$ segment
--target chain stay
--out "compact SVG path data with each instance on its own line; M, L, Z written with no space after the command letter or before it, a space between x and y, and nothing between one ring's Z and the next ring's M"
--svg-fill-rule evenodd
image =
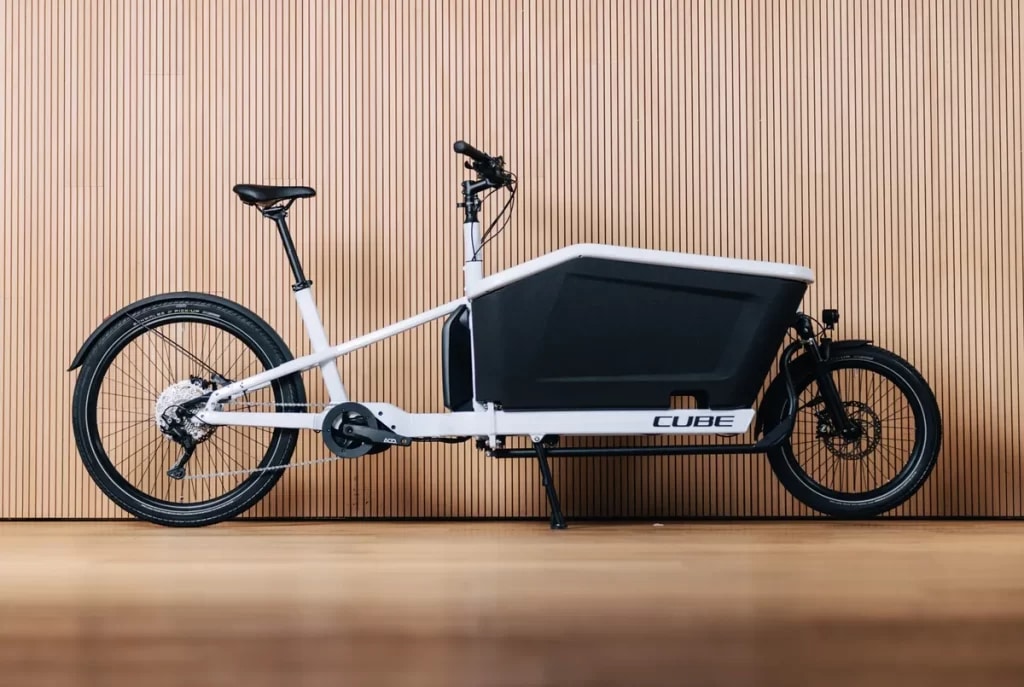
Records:
M257 402L235 401L228 401L220 404L223 406L234 404L250 407L293 407L316 408L324 408L337 404L327 403L292 403L284 402L280 403L272 402Z
M260 467L211 473L202 473L184 476L181 481L204 479L211 479L231 476L242 475L288 469L298 467L303 467L343 460L342 456L331 456L329 457L277 466ZM227 406L234 404L249 407L291 407L322 408L334 405L330 403L289 403L232 401L221 405Z

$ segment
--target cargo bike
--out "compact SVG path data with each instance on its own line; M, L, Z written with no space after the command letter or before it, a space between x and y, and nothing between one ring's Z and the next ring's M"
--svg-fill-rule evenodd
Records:
M597 244L570 245L494 274L485 275L482 248L507 226L518 183L503 161L459 140L453 147L475 174L461 183L464 296L341 344L330 344L286 221L293 202L316 195L312 187L239 184L232 191L276 227L294 278L292 289L312 350L296 359L278 333L252 310L218 296L192 292L166 293L133 302L104 320L83 343L68 370L80 369L73 396L73 429L80 456L92 479L113 502L141 519L168 526L201 526L238 516L262 499L289 466L301 429L318 432L330 455L304 464L355 458L425 442L473 442L489 456L536 458L555 529L566 526L548 461L553 457L764 453L781 484L797 499L820 513L843 518L871 517L901 505L921 487L936 463L941 441L941 416L933 391L912 364L867 340L833 340L840 313L824 309L819 320L799 310L814 274L796 265ZM413 413L387 401L350 399L338 368L339 357L441 318L443 412ZM308 404L302 373L316 368L325 386L328 403ZM483 231L480 219L483 199L499 191L508 193L502 209ZM626 444L579 446L563 437L625 436ZM678 443L686 436L736 437L752 432L752 442Z

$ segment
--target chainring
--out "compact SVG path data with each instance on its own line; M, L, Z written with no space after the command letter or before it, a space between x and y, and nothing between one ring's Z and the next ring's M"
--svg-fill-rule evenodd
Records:
M387 450L388 446L366 443L355 437L348 436L343 433L345 425L355 424L378 429L382 427L370 410L358 403L347 402L336 405L327 412L323 421L321 435L325 444L332 453L343 458L354 458Z

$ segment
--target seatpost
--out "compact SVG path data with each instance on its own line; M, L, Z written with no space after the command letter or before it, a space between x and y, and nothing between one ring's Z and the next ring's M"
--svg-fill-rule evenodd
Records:
M310 287L312 283L305 275L294 244L286 223L287 211L287 206L279 206L262 210L262 214L275 222L289 262L295 281L291 288L295 291Z

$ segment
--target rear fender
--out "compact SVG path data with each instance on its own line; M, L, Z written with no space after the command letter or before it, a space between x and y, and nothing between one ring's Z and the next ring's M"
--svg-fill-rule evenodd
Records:
M129 304L107 317L88 337L83 343L66 371L71 371L81 366L87 356L94 346L113 325L125 315L158 303L184 299L201 300L240 311L258 320L258 316L237 303L214 295L196 292L174 292L151 296L138 300Z

